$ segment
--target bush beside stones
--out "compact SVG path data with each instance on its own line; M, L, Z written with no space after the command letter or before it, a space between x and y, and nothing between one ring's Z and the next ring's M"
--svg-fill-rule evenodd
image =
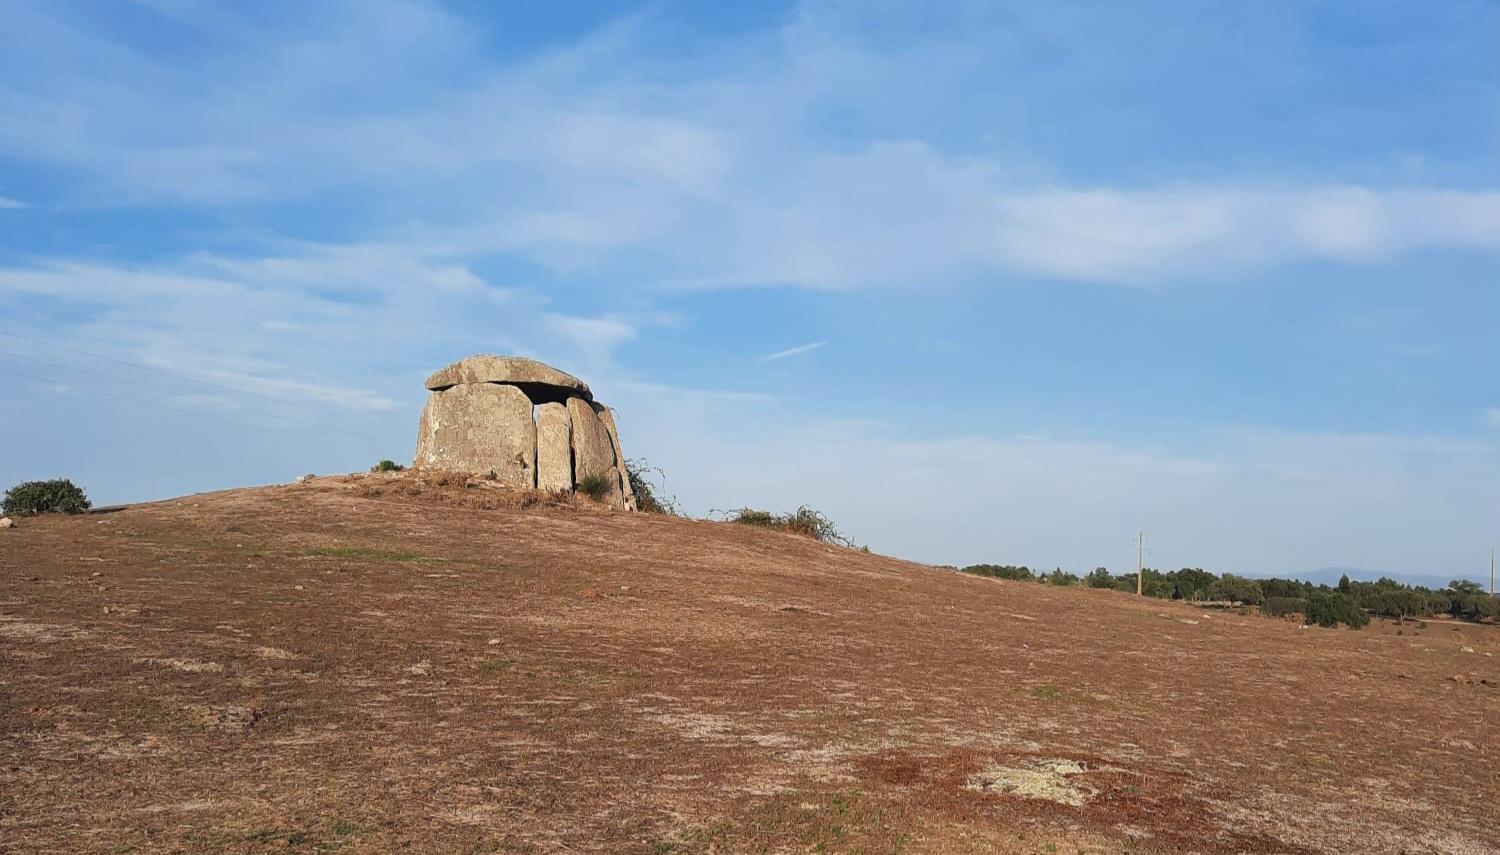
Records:
M603 501L609 497L614 485L614 473L612 469L609 473L595 473L578 478L575 485L575 491L597 501Z
M680 516L675 497L664 499L664 487L665 473L659 468L651 466L643 459L626 459L625 464L626 474L636 501L637 509L643 512L675 516Z

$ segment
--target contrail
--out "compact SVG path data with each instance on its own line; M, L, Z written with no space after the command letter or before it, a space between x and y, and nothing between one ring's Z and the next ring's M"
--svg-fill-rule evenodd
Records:
M781 351L770 354L761 359L765 362L773 362L781 359L806 353L817 350L826 346L827 341L818 341L794 347Z

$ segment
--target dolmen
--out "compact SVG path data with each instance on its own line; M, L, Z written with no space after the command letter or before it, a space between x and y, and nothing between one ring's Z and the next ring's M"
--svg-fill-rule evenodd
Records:
M463 472L494 479L504 487L567 492L589 479L595 486L602 477L608 489L602 500L613 507L634 511L636 507L612 410L595 401L588 386L578 378L535 360L511 356L476 355L457 361L433 374L424 383L431 392L421 417L414 466L418 468Z

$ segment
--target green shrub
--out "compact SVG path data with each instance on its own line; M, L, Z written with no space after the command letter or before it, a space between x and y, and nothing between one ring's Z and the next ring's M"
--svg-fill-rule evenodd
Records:
M1079 584L1082 580L1076 575L1057 568L1053 571L1040 579L1050 585L1059 586L1073 586Z
M1452 580L1445 593L1449 601L1449 612L1456 617L1476 622L1497 616L1496 601L1478 584L1468 580Z
M1307 591L1312 587L1308 584L1294 580L1273 577L1257 580L1266 598L1284 598L1305 599Z
M379 472L396 472L403 471L405 467L388 459L382 459L373 467L372 471Z
M1258 580L1255 580L1226 573L1208 588L1208 599L1234 602L1246 605L1260 605L1265 599Z
M1084 581L1088 587L1099 589L1109 589L1114 587L1114 578L1105 567L1098 567L1087 575Z
M1272 596L1267 598L1262 606L1262 612L1268 616L1281 617L1292 614L1306 614L1307 602L1303 597Z
M650 466L646 461L639 459L627 459L625 463L625 468L638 509L643 512L676 516L680 516L675 497L663 499L665 475L660 468Z
M805 505L790 513L778 514L767 511L748 508L742 508L727 512L726 519L731 522L775 529L810 537L824 543L854 548L853 541L841 533L830 519L820 512Z
M1174 585L1173 598L1188 601L1195 601L1203 599L1206 595L1208 590L1217 579L1215 575L1199 568L1183 568L1167 576L1171 576Z
M1356 604L1352 596L1335 591L1323 590L1311 591L1306 602L1305 623L1328 627L1333 627L1341 623L1357 629L1369 623L1369 618Z
M1142 593L1148 597L1163 599L1174 599L1177 589L1175 574L1165 574L1158 570L1150 568L1144 568L1141 575Z
M596 500L602 500L609 496L613 488L614 473L612 472L596 473L579 478L575 485L575 492Z
M960 571L969 574L1002 579L1027 581L1035 579L1035 575L1029 567L1009 565L977 564L964 567Z
M28 516L46 513L59 513L76 514L88 510L92 505L83 490L65 478L45 481L29 481L17 485L6 492L3 501L3 514L9 516Z

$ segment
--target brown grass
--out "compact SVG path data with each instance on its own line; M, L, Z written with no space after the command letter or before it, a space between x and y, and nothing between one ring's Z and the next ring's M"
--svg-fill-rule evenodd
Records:
M1436 623L1333 632L1100 591L975 578L743 526L616 512L559 497L535 500L454 478L403 472L203 495L92 516L45 518L0 534L0 852L794 852L1494 852L1500 703L1497 628ZM1036 781L1004 770L1058 769L1087 796L1076 806L1018 792Z

